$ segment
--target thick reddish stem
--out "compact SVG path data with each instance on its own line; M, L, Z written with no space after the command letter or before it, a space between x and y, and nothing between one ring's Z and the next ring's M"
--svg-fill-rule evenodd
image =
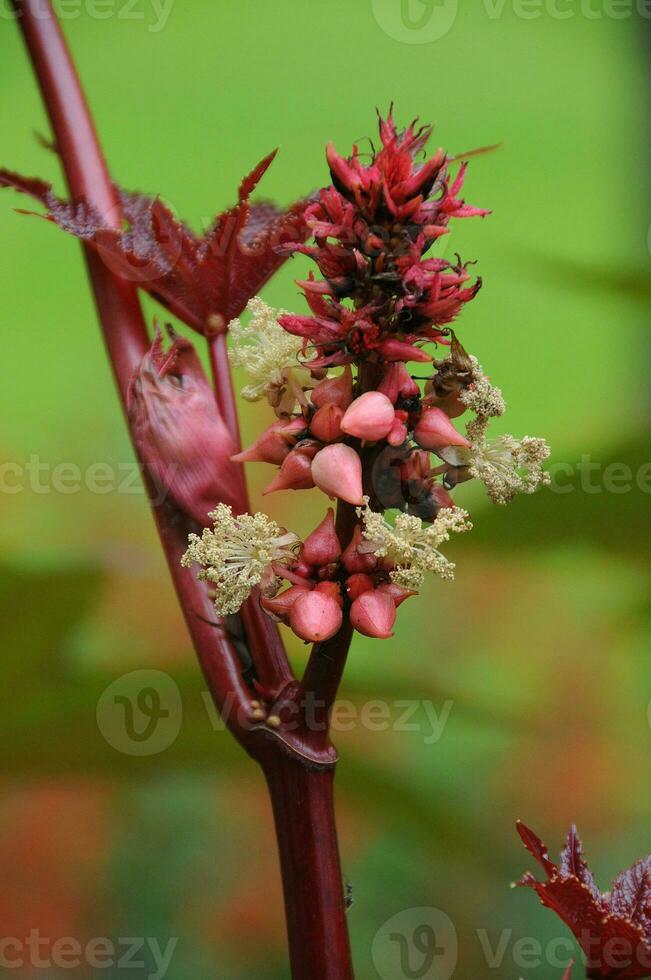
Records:
M275 758L271 768L263 764L272 800L278 840L283 882L292 974L293 980L352 980L353 972L346 920L345 900L339 859L333 797L334 767L314 769L290 756Z
M297 703L311 705L319 720L318 730L328 736L330 714L335 701L344 671L353 634L353 630L347 617L344 624L337 634L327 642L315 644L296 695ZM341 545L345 548L350 541L358 521L355 507L339 500L336 519L336 530ZM369 363L360 365L355 392L356 396L377 388L381 378L381 368ZM367 454L356 440L355 445L361 457L364 474L364 485L370 480L370 467Z
M119 224L120 214L116 195L105 164L82 90L63 37L50 5L40 0L15 0L15 8L50 118L72 198L86 198L112 224ZM230 728L242 741L249 741L250 732L245 722L251 693L242 680L240 663L235 648L225 633L203 621L215 618L205 587L181 569L180 558L186 546L185 520L172 506L152 506L164 549L185 616L210 689L220 709L224 708ZM84 248L90 278L107 348L124 407L130 380L150 345L135 286L113 274L96 253Z
M278 691L294 677L277 627L260 606L257 590L240 611L250 648L256 652L255 660L259 681L267 690ZM209 340L209 354L218 406L232 437L237 452L241 451L241 440L237 407L228 357L225 333ZM235 464L239 475L239 493L242 511L250 511L250 503L243 464Z

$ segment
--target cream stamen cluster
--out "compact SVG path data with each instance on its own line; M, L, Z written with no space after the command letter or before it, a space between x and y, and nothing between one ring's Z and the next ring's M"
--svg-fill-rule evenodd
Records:
M242 395L247 401L258 401L265 397L274 408L281 406L291 412L296 402L295 392L297 385L296 372L301 370L298 359L302 343L278 325L277 318L287 311L274 309L255 296L247 305L246 309L252 316L247 326L237 318L228 325L232 343L229 355L232 365L243 369L252 380L240 390ZM286 401L291 401L291 405L286 406Z
M210 582L216 586L215 608L222 616L237 612L256 586L273 588L277 581L272 568L275 562L287 562L294 558L294 549L299 541L298 537L282 528L263 513L234 515L231 506L220 504L210 515L215 529L204 529L201 536L194 534L189 535L189 546L182 560L184 566L189 567L196 563L202 566L199 578Z
M451 534L463 532L472 528L467 511L457 507L442 509L431 524L425 524L420 518L403 513L398 513L392 526L382 514L372 511L366 502L357 512L363 523L363 537L369 542L376 557L384 558L393 569L389 572L392 583L417 592L422 586L427 572L431 572L443 579L450 580L454 577L455 565L440 552L439 546L450 539Z

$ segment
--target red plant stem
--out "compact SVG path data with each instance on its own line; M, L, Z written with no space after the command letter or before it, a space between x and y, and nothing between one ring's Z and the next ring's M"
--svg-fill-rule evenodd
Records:
M236 649L225 632L209 624L215 614L206 589L179 566L187 542L185 517L169 502L157 506L151 501L161 541L180 602L209 687L233 734L262 765L272 798L284 886L293 980L353 980L333 805L334 753L329 743L324 751L322 734L305 731L293 740L289 732L282 739L261 728L252 731L247 721L251 691L244 682ZM120 220L119 208L79 81L49 0L12 0L50 118L72 198L84 198L118 228ZM84 248L89 274L110 360L125 410L130 379L150 345L135 286L113 274L90 248ZM248 613L254 656L265 650L266 664L282 680L288 670L273 624L265 625L256 612ZM226 380L225 347L220 342L213 351L217 396L230 423L234 427L232 386ZM145 483L152 498L152 488L145 473Z
M255 661L260 684L271 690L279 690L294 677L277 627L260 606L257 590L241 609L241 615L249 646L256 651ZM211 339L208 344L210 361L218 407L230 433L237 452L241 449L240 429L235 396L227 351L226 334L222 333ZM243 464L235 464L239 480L239 493L242 511L251 511Z
M14 0L14 5L48 112L72 198L86 198L112 224L119 226L120 216L117 198L104 161L84 96L64 39L50 5L42 0ZM186 545L185 520L171 505L156 506L152 504L161 540L190 632L212 694L220 708L231 706L226 719L234 733L245 742L250 736L245 715L252 694L242 680L240 663L235 648L227 636L204 621L214 619L214 611L204 586L196 582L181 569L179 562ZM125 407L130 379L150 346L135 286L113 274L95 252L85 246L86 261L105 341L122 402Z
M292 972L293 980L352 980L353 972L346 920L345 901L339 860L333 796L334 766L313 770L290 756L275 760L272 768L264 767L273 805L283 879Z
M314 645L296 696L298 703L310 702L319 719L319 728L328 732L330 714L336 698L345 667L353 632L348 618L337 634L328 641ZM358 520L355 507L341 500L337 506L336 529L340 544L345 548L351 539ZM367 391L377 389L381 376L381 368L371 364L362 364L359 369L355 393L356 397ZM361 457L364 474L364 484L370 479L370 468L362 445L356 442L356 447Z

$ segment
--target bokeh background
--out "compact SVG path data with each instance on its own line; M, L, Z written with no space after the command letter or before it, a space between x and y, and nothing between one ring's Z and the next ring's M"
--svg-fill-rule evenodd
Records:
M379 930L395 914L423 906L447 913L460 939L455 977L554 978L563 972L546 945L566 932L532 895L508 887L531 862L515 837L516 816L534 825L555 853L570 822L577 821L603 887L619 869L651 849L648 569L647 331L649 298L649 20L631 4L404 1L196 0L102 4L65 4L65 27L91 100L113 173L124 186L159 193L198 228L233 200L239 180L271 147L282 147L262 191L284 203L327 181L323 144L332 138L341 150L376 130L375 109L395 101L398 119L436 121L435 141L456 152L501 141L501 150L471 162L465 197L495 212L488 220L458 223L445 248L476 260L486 287L460 320L458 334L506 393L509 431L547 436L553 447L554 488L503 509L468 488L459 497L473 508L476 530L448 547L459 567L455 584L431 581L423 597L402 608L397 636L385 644L357 639L340 697L360 707L374 698L390 703L423 699L448 718L437 741L424 708L411 719L411 729L340 731L338 796L344 869L355 894L350 923L359 978L402 980ZM126 937L178 938L168 980L280 980L287 977L282 906L268 802L256 768L207 713L201 680L166 574L144 498L132 478L133 459L101 344L78 245L50 226L12 212L25 201L6 191L1 198L0 321L3 333L0 456L2 468L0 621L3 706L0 823L0 927L3 937ZM183 713L178 738L147 757L130 756L99 728L96 711L106 687L135 670L162 670L178 688ZM2 165L61 181L56 162L33 138L48 129L18 32L5 10L0 27ZM268 498L265 508L300 532L311 529L322 505L316 493ZM302 308L294 280L308 267L295 259L263 292L273 305ZM242 424L248 439L269 419L266 407L245 405ZM93 493L84 485L89 466L107 464L110 490ZM517 939L537 939L548 953L523 961ZM106 977L153 975L151 957L138 969L101 970ZM498 965L488 963L478 930L503 951ZM250 473L255 502L270 472L254 465ZM68 976L27 966L2 976ZM437 965L426 977L450 976ZM305 651L291 647L298 666Z

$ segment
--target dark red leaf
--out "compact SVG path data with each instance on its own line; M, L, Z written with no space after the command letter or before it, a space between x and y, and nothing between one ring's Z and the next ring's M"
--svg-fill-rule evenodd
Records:
M651 975L651 858L646 858L618 876L613 883L611 893L601 894L582 856L582 844L574 826L570 830L562 854L560 867L549 861L546 848L533 832L519 823L518 830L527 848L545 868L549 880L540 882L530 873L525 874L519 884L534 889L545 906L553 910L572 931L586 956L586 976L591 980L641 980ZM569 967L566 976L571 976Z
M309 233L303 217L308 200L297 202L287 210L282 210L269 203L251 204L250 195L274 159L276 150L257 165L240 185L238 204L217 217L206 235L195 235L159 198L119 191L124 227L120 232L109 228L99 214L82 201L64 202L55 196L50 185L38 179L26 178L9 171L0 171L0 186L11 187L36 199L47 208L47 218L69 233L95 248L112 271L144 288L170 311L196 330L206 334L222 332L286 260L287 254L278 247L289 241L304 241Z
M517 821L516 828L526 848L542 866L548 874L552 874L557 871L557 866L548 858L548 848L534 832L520 821Z
M621 873L614 880L611 887L610 903L612 912L624 918L633 920L640 923L647 934L651 935L651 858L647 857Z
M568 833L564 848L561 853L561 862L560 867L562 875L572 875L587 886L595 897L601 895L591 873L582 855L582 843L574 824Z

